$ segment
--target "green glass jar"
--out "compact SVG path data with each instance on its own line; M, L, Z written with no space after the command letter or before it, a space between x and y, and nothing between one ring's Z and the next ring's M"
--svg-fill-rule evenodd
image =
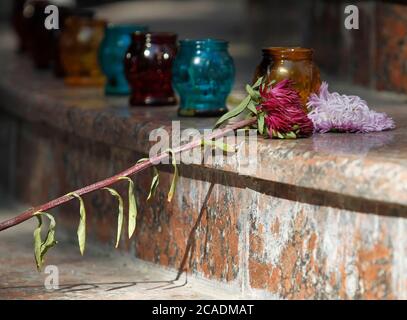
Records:
M228 42L222 40L210 39L200 39L198 40L184 40L180 41L179 52L174 62L173 69L173 84L180 97L180 103L179 114L183 116L218 116L223 114L227 111L226 104L226 100L231 91L233 85L235 73L234 63L232 58L228 52Z

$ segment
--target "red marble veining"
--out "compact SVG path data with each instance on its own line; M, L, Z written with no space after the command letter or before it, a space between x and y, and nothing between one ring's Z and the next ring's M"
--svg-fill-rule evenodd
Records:
M407 288L405 255L406 250L407 176L407 117L405 103L385 100L375 100L378 109L387 111L395 118L398 128L393 131L363 135L338 134L316 135L311 138L292 141L259 140L255 170L250 174L239 171L239 164L235 158L230 164L180 165L181 176L172 204L165 201L174 169L168 165L160 165L160 184L156 197L150 202L145 201L152 174L146 171L134 177L139 207L136 235L129 241L124 231L119 249L147 261L228 283L239 292L247 292L265 297L286 298L406 298ZM7 183L21 201L31 204L38 204L82 186L111 175L129 166L149 152L148 135L153 128L170 125L170 120L177 119L176 107L130 110L124 99L105 98L100 90L69 90L47 74L37 74L9 51L1 48L0 83L0 152L9 156L1 158L2 183ZM88 217L88 234L90 241L107 244L113 249L116 233L117 202L104 190L84 196ZM59 227L67 229L74 237L78 222L78 203L73 201L54 211ZM184 127L210 127L215 119L181 120ZM123 182L113 186L126 198L127 185ZM34 268L34 261L25 265L29 269Z

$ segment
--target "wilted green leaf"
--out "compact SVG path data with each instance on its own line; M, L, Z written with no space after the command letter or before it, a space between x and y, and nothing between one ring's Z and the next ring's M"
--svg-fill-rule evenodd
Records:
M235 152L236 150L235 146L232 146L226 143L225 143L221 140L208 140L202 139L202 145L206 145L212 147L218 148L226 152Z
M151 159L147 158L142 158L138 160L137 163L137 164L140 163L145 162Z
M148 201L152 196L154 196L159 183L159 175L157 170L154 166L153 168L154 172L154 176L151 184L149 194L147 198ZM139 160L138 159L137 163L140 163L151 160L148 158L143 158Z
M123 222L123 200L119 193L115 190L110 188L105 187L107 188L102 188L110 192L110 194L117 198L118 200L118 218L117 231L117 235L115 247L118 248L118 247L120 240L122 230Z
M37 228L34 231L34 251L37 268L40 271L44 262L47 251L58 243L55 239L55 230L56 224L55 220L53 216L47 213L43 212L38 212L34 214L37 218L39 223ZM46 237L44 241L42 241L41 236L42 220L41 216L44 215L50 220L49 228Z
M251 96L247 96L238 106L225 114L216 122L215 127L216 128L218 127L226 121L238 115L244 110L245 110L247 106L251 100Z
M173 179L171 185L170 190L168 194L167 201L170 202L171 202L174 195L176 189L176 185L178 180L178 171L175 154L173 150L171 149L167 149L166 152L170 153L172 158L172 164L174 168L174 172Z
M129 240L132 236L136 228L137 218L137 206L134 189L135 191L133 180L128 177L124 176L119 178L119 180L127 180L129 183L128 193L129 205L128 230L128 234Z
M34 231L33 236L34 234L34 253L36 264L38 271L40 271L42 267L41 250L42 241L41 236L42 219L40 215L38 214L36 214L36 216L38 220L38 226Z
M153 166L154 173L154 177L153 177L150 189L149 194L147 198L148 201L153 195L154 197L157 188L159 184L159 174L158 170L154 167Z
M43 262L44 260L45 254L46 254L48 250L54 246L57 242L55 239L55 230L56 224L55 220L53 216L47 213L41 213L47 216L50 220L49 230L48 231L45 240L42 245L41 250L41 256Z
M85 250L86 240L86 212L84 204L84 202L81 196L75 193L69 193L68 196L72 196L77 198L79 200L80 206L80 218L79 225L77 231L77 233L79 245L81 255L83 255Z

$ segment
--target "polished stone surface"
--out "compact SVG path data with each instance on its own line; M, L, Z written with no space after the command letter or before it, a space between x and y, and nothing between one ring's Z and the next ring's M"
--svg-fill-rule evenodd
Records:
M329 134L293 141L258 140L257 161L253 156L254 172L248 173L242 169L243 163L232 157L230 163L211 163L204 165L179 165L180 176L173 202L167 202L167 194L173 175L172 165L159 165L160 183L154 200L146 201L152 173L147 170L134 176L139 209L136 234L130 241L123 234L119 249L140 259L228 284L242 295L290 299L316 298L347 299L378 299L405 298L407 293L406 232L406 110L405 97L383 94L377 95L331 82L334 87L362 95L376 109L385 110L395 118L398 128L393 131L365 135ZM127 98L104 98L102 90L67 88L48 73L34 72L24 57L14 55L9 47L0 50L1 65L0 90L0 181L20 200L29 205L36 205L104 178L127 168L148 153L151 144L147 143L150 130L170 124L171 119L178 119L175 108L127 108ZM101 244L106 252L113 250L116 231L116 203L106 191L98 191L83 197L87 210L88 239ZM58 220L58 229L65 229L75 247L79 205L73 201L51 211ZM209 128L216 119L182 119L182 127ZM127 188L126 183L116 183L114 187L126 200ZM20 270L34 270L34 261L25 259ZM66 263L56 254L54 249L48 257L57 264ZM84 262L104 263L85 253ZM11 272L10 281L15 281L12 270L5 266L5 272ZM7 238L7 248L12 245ZM26 237L32 239L31 231Z
M78 249L58 230L57 238L59 242L58 246L53 249L47 260L47 265L57 266L59 279L58 289L47 289L44 284L48 275L43 269L40 273L34 268L27 269L27 265L32 265L33 259L31 237L27 237L37 223L33 220L28 223L21 225L14 229L0 233L0 275L0 299L5 300L83 300L159 300L166 299L170 300L191 299L207 300L218 299L232 299L250 298L239 294L236 290L216 282L210 282L183 274L178 280L176 272L139 260L117 252L107 252L102 246L88 246L87 259L81 259ZM14 212L24 209L21 205L0 196L0 219L10 218ZM121 270L113 273L112 270Z
M386 112L395 119L397 128L393 131L365 134L317 134L311 138L292 141L266 140L260 139L258 144L257 167L249 176L263 180L277 182L304 188L400 205L407 205L407 104L405 96L395 96L361 91L363 96L374 110ZM102 89L82 89L65 87L62 81L54 78L49 72L34 71L27 57L15 55L8 42L4 42L0 52L0 71L1 75L0 82L1 107L8 112L29 121L44 123L80 137L132 149L147 155L152 144L146 143L151 130L164 126L169 126L172 120L181 120L182 128L210 128L217 119L207 118L179 118L176 114L176 107L129 108L127 98L105 97ZM239 164L237 160L228 164L215 167L229 172L239 172Z

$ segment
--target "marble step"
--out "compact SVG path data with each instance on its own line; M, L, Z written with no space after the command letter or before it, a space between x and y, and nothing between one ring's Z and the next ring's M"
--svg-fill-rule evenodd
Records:
M85 256L81 257L76 243L72 242L62 230L57 229L58 246L49 251L43 272L37 272L33 255L33 249L32 232L36 225L36 221L30 220L16 227L0 233L0 299L137 299L141 300L170 299L242 299L242 295L231 287L217 282L198 278L184 273L177 279L177 271L140 260L129 255L91 242L87 244ZM14 203L1 201L0 212L0 221L11 217L25 207ZM51 275L45 272L51 271L54 277L56 269L59 276L59 284L56 288L46 287L47 278Z

